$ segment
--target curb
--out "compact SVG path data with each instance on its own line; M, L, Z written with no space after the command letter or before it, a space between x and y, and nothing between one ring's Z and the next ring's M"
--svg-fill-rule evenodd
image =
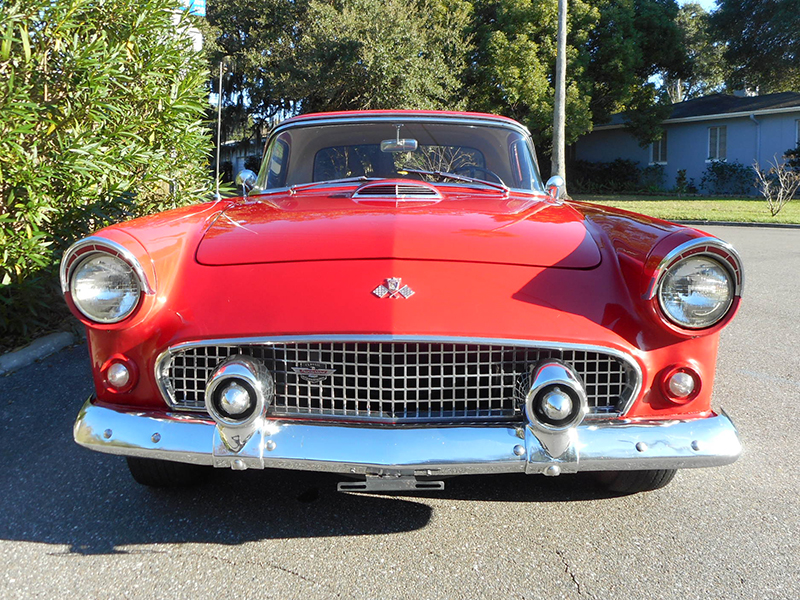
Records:
M800 224L780 223L743 222L714 221L696 220L678 220L673 222L686 225L717 226L753 227L789 229L800 229Z
M64 331L50 334L37 339L27 346L19 350L7 353L0 357L0 376L6 375L10 373L33 363L65 348L74 344L76 340L76 336L72 333Z

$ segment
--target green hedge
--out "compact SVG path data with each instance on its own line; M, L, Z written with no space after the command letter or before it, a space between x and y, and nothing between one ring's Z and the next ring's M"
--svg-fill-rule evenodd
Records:
M207 106L205 67L186 33L187 19L176 0L145 0L135 3L124 0L0 0L0 257L0 349L45 328L64 315L54 276L61 253L73 241L109 223L202 199L209 187L206 165L211 143L202 120Z

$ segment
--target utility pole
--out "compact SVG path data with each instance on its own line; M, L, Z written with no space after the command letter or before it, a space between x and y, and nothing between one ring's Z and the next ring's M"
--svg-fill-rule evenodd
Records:
M566 67L567 6L567 0L558 0L558 22L554 110L553 146L552 151L552 175L558 175L566 181L565 154L565 123L566 113L565 109ZM561 197L567 197L566 184L561 192Z

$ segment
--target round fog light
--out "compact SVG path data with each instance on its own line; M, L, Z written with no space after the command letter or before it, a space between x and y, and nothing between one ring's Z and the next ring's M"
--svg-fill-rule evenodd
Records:
M544 395L541 402L541 410L551 421L560 421L566 419L572 411L573 403L571 397L566 393L562 391L559 387L556 387Z
M107 380L110 385L116 388L123 388L130 382L130 372L124 364L119 362L115 362L108 367L107 374Z
M529 424L539 430L554 433L564 432L578 425L583 419L588 409L584 386L582 381L570 365L556 359L546 359L531 367L529 388L525 400L525 412Z
M696 398L700 391L701 385L701 381L699 376L695 370L687 366L678 365L666 370L661 377L661 389L666 399L675 404L686 404Z
M683 372L677 372L671 376L668 383L670 392L677 397L683 398L689 396L694 391L695 385L694 378L689 373Z
M219 404L221 409L226 413L230 415L240 415L246 412L251 406L253 401L247 389L235 381L233 381L224 388L220 395Z
M205 393L205 407L214 420L221 426L247 428L254 424L259 417L265 414L274 396L274 382L270 373L263 363L247 355L234 355L220 363L207 382Z

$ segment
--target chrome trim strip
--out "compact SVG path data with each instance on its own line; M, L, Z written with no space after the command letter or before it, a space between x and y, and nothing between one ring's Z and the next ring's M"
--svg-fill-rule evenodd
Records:
M183 342L171 347L159 354L155 362L154 369L155 379L164 400L173 410L182 410L174 406L167 387L166 374L160 372L168 357L188 348L219 345L266 345L288 343L359 343L401 342L410 343L473 344L486 345L502 345L540 348L550 350L571 350L606 353L616 357L633 369L636 377L636 383L628 401L620 410L620 417L626 415L641 392L643 383L643 375L641 367L634 357L619 350L605 346L568 343L558 343L535 340L526 340L503 338L490 338L404 335L311 335L307 336L287 336L232 338L213 339Z
M81 409L74 427L74 438L78 444L98 452L235 468L282 468L355 474L394 475L452 475L514 472L543 473L556 465L560 472L665 469L720 466L734 462L742 452L741 444L735 427L726 414L684 421L611 420L581 425L574 429L570 450L555 458L532 436L515 427L381 428L266 421L244 446L235 452L221 442L218 427L209 419L199 419L175 413L127 411L93 404L91 397Z
M98 236L90 236L72 244L63 255L59 271L62 293L66 294L69 289L69 277L71 273L72 261L78 251L89 246L95 246L96 252L103 252L104 247L114 251L131 266L139 281L141 289L148 295L152 295L156 293L151 285L139 261L132 252L117 242Z
M659 285L665 273L670 266L685 255L702 254L719 259L719 255L712 252L702 251L706 248L712 247L724 251L735 263L735 270L730 270L731 265L726 261L721 262L728 269L735 281L734 295L738 297L742 296L744 285L744 271L741 259L736 250L729 244L717 238L707 237L702 237L684 243L671 250L662 260L651 278L644 296L645 300L652 300L657 293Z
M399 120L410 122L439 123L445 122L449 124L468 125L498 126L516 130L527 137L531 136L530 131L523 125L515 121L509 121L501 117L493 118L489 116L471 116L439 114L424 115L418 114L407 114L399 112L391 114L357 114L333 117L323 116L294 121L286 120L270 132L270 140L285 130L298 127L334 125L372 122L395 123Z

